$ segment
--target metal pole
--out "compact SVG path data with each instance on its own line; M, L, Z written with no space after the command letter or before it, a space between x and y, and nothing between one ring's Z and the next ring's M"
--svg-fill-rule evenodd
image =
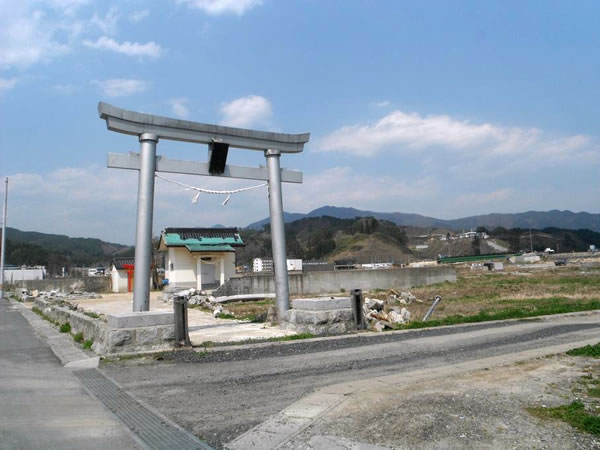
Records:
M429 310L428 310L423 319L423 321L427 321L433 313L436 307L441 300L442 300L441 296L437 295L439 296L435 296L435 299Z
M139 137L140 143L140 169L139 174L136 233L133 304L133 312L149 311L150 275L152 256L152 233L154 188L156 157L156 145L159 137L150 133L144 133Z
M365 329L366 327L363 310L363 304L362 289L353 289L351 292L351 301L352 305L354 322L357 329Z
M265 154L269 176L269 185L268 187L272 245L274 272L275 286L279 319L282 320L289 309L289 289L286 256L286 247L284 225L282 193L281 183L280 160L280 151L270 149L265 151Z
M4 299L4 276L5 258L6 236L7 209L8 183L8 177L5 177L5 185L4 200L3 211L2 234L1 242L0 259L0 299Z

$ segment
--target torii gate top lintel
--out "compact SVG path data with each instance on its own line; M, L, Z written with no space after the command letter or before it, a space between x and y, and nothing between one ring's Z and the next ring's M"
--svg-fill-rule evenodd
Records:
M227 143L230 147L263 151L270 149L276 149L283 153L298 153L303 151L304 144L309 141L310 133L294 134L278 133L207 124L170 118L123 109L103 102L99 102L98 111L101 119L105 119L109 130L126 134L139 136L145 133L153 134L162 139L207 144L222 141Z

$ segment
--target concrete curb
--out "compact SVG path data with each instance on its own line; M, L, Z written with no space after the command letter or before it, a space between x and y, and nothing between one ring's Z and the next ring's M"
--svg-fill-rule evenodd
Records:
M97 368L99 364L100 356L91 356L80 348L76 346L70 334L61 333L49 323L31 311L20 302L10 301L14 305L33 328L38 335L47 341L52 351L66 368L74 369L91 368Z
M264 450L281 448L288 442L326 414L346 402L350 401L353 394L379 390L384 387L405 386L407 380L419 380L419 382L479 370L513 364L519 362L567 351L573 348L590 344L597 344L600 340L600 336L580 341L534 349L516 353L475 360L446 366L365 379L352 382L331 385L320 389L289 406L276 415L236 438L224 447L230 450L259 449Z

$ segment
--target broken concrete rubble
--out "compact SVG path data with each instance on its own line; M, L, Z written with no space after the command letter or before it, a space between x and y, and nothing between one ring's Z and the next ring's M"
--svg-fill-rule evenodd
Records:
M74 300L97 299L102 298L102 295L95 293L85 292L72 290L68 292L62 292L58 290L42 291L37 290L29 291L25 288L21 288L16 291L17 296L24 302L31 302L38 298L54 301L55 300L60 300L69 301Z
M221 304L217 303L215 297L204 292L193 288L189 289L170 293L162 299L168 303L173 303L173 298L185 299L189 305L197 305L213 312L213 316L216 318L223 315L233 315L230 311L224 308Z
M363 306L363 313L368 323L368 329L375 331L382 331L386 328L393 328L397 325L402 324L406 324L410 322L411 315L407 308L393 305L408 305L414 302L423 303L409 292L398 292L391 288L386 294L386 301L370 298L366 298Z

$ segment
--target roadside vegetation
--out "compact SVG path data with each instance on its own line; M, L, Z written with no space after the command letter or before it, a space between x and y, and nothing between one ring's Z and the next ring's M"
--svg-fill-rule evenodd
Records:
M224 305L227 310L231 312L231 317L228 317L221 315L220 318L228 318L242 320L247 320L256 323L265 322L269 307L275 304L275 299L263 299L263 300L244 302L231 302Z
M600 436L600 417L599 413L600 405L600 378L598 378L598 363L592 360L600 359L600 344L588 345L570 350L566 354L570 356L587 358L592 363L596 363L588 365L588 373L574 382L571 388L573 400L567 404L554 407L536 406L527 408L527 411L531 414L542 419L559 420L567 423L580 431L592 434L596 436Z
M446 282L412 289L411 293L425 302L407 305L413 319L409 324L400 326L400 328L419 328L494 320L528 318L544 315L584 311L600 309L600 269L562 268L543 271L530 271L484 272L474 273L465 268L457 270L457 283ZM442 300L429 321L425 322L420 321L428 309L435 295L440 295ZM385 293L376 292L373 297L385 298Z
M61 323L54 320L44 313L39 307L33 306L32 311L43 319L50 323L58 328L60 333L66 333L70 334L73 338L74 342L80 344L83 349L90 350L94 342L93 339L86 340L83 332L71 333L72 328L69 322Z

